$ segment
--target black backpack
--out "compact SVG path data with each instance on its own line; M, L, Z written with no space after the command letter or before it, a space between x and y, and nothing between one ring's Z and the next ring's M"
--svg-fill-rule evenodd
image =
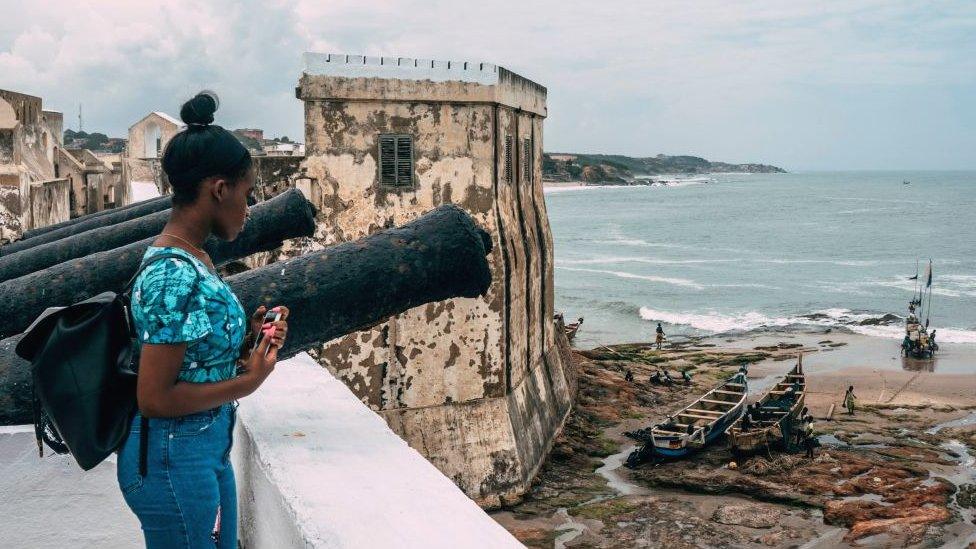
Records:
M42 441L57 453L70 453L83 470L90 470L119 448L128 435L130 423L136 411L136 382L140 348L130 312L131 287L141 271L157 260L176 258L192 264L199 280L201 274L189 259L177 253L167 252L155 255L144 261L119 294L107 291L67 307L46 309L25 332L15 349L18 355L31 363L33 387L34 423L39 451L43 457ZM140 445L140 473L145 476L145 454L147 426L144 418Z

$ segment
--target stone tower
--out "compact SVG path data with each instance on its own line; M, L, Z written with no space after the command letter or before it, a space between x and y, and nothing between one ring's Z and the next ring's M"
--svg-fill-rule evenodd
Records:
M306 156L302 181L320 213L316 240L324 245L353 240L385 227L402 224L441 204L454 202L467 210L493 237L491 290L482 298L453 300L419 307L372 328L324 344L318 358L398 433L484 507L496 506L524 494L570 410L575 383L565 336L553 321L552 241L541 184L543 122L546 116L546 88L503 68L489 64L327 54L305 54L306 67L296 92L305 109Z

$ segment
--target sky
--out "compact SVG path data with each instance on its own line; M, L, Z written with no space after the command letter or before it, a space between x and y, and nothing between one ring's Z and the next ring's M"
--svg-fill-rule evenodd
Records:
M228 128L260 127L269 135L303 140L303 110L294 93L306 51L496 63L548 87L549 116L545 124L545 150L632 155L690 154L725 162L763 162L794 170L891 169L976 169L976 1L906 2L887 0L743 1L467 1L308 0L131 2L116 0L67 2L0 0L0 87L42 96L45 108L64 111L66 128L78 129L78 105L83 105L84 129L124 137L128 127L152 110L178 115L180 103L203 88L215 89L222 99L216 122Z

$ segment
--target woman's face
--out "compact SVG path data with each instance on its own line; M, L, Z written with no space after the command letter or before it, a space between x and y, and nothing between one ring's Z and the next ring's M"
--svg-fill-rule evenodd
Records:
M237 238L244 226L248 216L249 203L253 203L252 196L255 179L254 168L248 170L245 176L233 183L225 184L223 199L218 205L213 232L220 238L226 241L231 241Z

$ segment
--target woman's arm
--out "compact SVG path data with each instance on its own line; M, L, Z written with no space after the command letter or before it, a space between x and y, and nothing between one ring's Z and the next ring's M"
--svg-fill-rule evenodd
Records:
M137 385L137 399L140 410L145 417L176 417L206 410L248 395L255 391L273 370L277 359L277 351L283 341L279 338L265 337L248 359L246 369L241 375L228 380L210 383L190 383L177 380L186 349L186 343L170 344L144 344L142 347Z

